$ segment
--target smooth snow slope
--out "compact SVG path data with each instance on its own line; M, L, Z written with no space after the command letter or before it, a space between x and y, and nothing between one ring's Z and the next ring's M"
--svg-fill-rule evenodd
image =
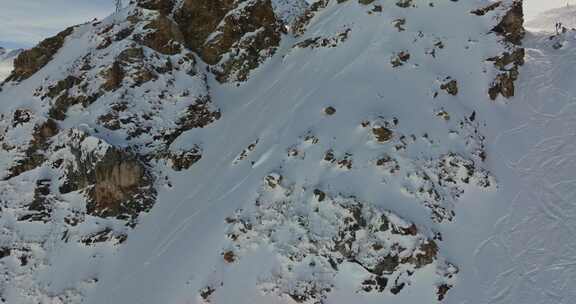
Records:
M566 6L546 11L539 14L533 18L529 20L526 24L527 27L536 30L555 31L555 24L559 22L569 29L576 28L576 5L572 5L570 6Z
M527 49L527 63L523 70L519 89L520 93L514 103L510 105L511 120L514 124L497 133L493 143L502 176L507 175L503 186L509 188L511 196L500 206L501 210L491 230L474 252L476 267L485 292L483 298L488 303L572 303L576 296L576 191L576 162L575 145L576 91L571 80L575 76L573 67L576 62L576 32L570 31L551 40L547 34L530 34L525 41ZM564 46L558 50L553 47L557 42Z

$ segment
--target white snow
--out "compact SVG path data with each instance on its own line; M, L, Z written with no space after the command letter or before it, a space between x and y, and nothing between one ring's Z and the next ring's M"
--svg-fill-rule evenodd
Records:
M555 30L555 23L562 23L563 26L569 29L576 28L576 5L571 5L545 11L529 19L526 23L526 27L535 30L541 30L551 32Z
M485 60L504 51L497 36L488 34L499 11L482 18L468 12L489 3L484 0L458 1L414 1L418 8L400 8L391 0L378 0L385 9L378 13L356 1L332 2L313 18L303 37L285 36L277 54L256 70L245 84L220 84L211 78L205 87L201 77L178 72L129 91L132 115L156 109L152 132L172 126L187 97L179 94L188 89L196 96L204 95L209 86L214 104L222 110L222 118L208 127L185 132L169 148L178 151L199 144L204 157L188 171L174 172L161 163L154 163L159 193L155 207L129 234L128 242L118 247L105 243L93 247L61 242L61 225L22 225L11 215L31 201L34 183L43 170L32 171L0 184L4 215L0 219L6 243L26 237L35 240L49 237L48 249L40 248L33 270L20 272L15 257L5 269L16 274L3 295L11 304L46 303L151 303L205 303L198 291L215 286L214 303L259 304L295 302L281 292L293 289L311 276L332 289L323 303L433 303L440 272L453 273L455 269L443 269L439 260L417 271L398 295L387 293L358 294L358 284L367 273L359 264L344 262L340 270L328 273L309 272L287 259L287 252L306 253L299 220L305 220L317 236L333 237L331 227L344 211L312 201L308 195L318 187L340 199L353 197L370 205L369 212L389 214L401 228L415 222L424 237L443 236L438 243L440 259L459 268L444 304L570 304L576 296L576 90L574 84L576 57L575 31L550 38L548 34L530 33L526 36L527 60L521 69L515 98L490 101L486 92L495 74L493 64ZM89 48L104 64L127 46L119 42L109 51L95 51L94 33L108 26L109 18L101 25L86 24L78 28L50 65L20 85L8 84L0 95L3 115L10 116L16 108L30 108L39 116L46 116L47 106L32 94L37 87L64 78ZM109 132L97 124L97 117L106 112L118 96L111 92L90 106L69 111L60 127L79 130L90 135L81 144L88 152L108 145L142 147L143 152L153 150L146 135L127 141L125 131ZM226 264L222 252L233 249L227 217L242 216L259 224L251 241L242 244L238 261ZM310 38L328 38L349 29L349 36L336 47L300 48L293 45ZM31 124L7 129L5 143L22 144L30 139ZM60 210L82 206L82 197L76 192L60 198ZM394 133L390 141L378 142L370 127L384 125ZM447 77L458 80L459 94L453 97L439 87ZM410 52L410 58L401 66L393 67L390 60L400 51ZM94 232L103 220L89 217L79 229ZM165 88L175 100L154 105L154 96ZM281 187L262 191L266 176L274 183L286 182ZM4 172L10 165L3 162L18 156L3 151L1 166ZM392 24L400 18L406 18L405 31L399 31ZM406 249L414 249L414 239L400 239ZM334 116L323 113L327 105L336 108ZM313 204L320 204L318 217L310 210ZM482 148L488 153L485 163L478 154ZM391 236L363 234L366 239ZM99 67L88 73L96 79ZM382 158L387 160L381 167L375 164ZM325 160L330 150L335 160ZM119 225L112 219L104 225Z
M13 62L14 60L21 51L22 50L16 49L18 50L13 50L7 49L0 47L0 82L1 82L6 78L8 77L10 73L13 69Z

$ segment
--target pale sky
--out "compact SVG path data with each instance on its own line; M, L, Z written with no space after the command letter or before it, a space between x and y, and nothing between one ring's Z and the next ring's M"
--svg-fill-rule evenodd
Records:
M0 0L0 46L11 48L18 47L29 47L46 37L51 36L68 26L89 21L96 17L101 18L110 14L113 10L113 0ZM532 18L540 12L565 5L569 1L576 5L576 0L529 0L525 0L525 12L528 19Z
M44 38L51 36L71 25L73 25L89 21L96 17L101 18L110 14L114 8L114 0L0 0L0 46L11 48L32 46Z

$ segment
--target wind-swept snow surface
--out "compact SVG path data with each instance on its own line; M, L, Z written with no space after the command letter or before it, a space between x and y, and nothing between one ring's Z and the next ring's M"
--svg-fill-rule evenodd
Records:
M554 31L556 23L561 23L565 27L569 29L576 28L576 5L570 5L546 11L536 16L527 22L526 26L534 30Z
M166 2L141 0L111 18L70 28L25 55L36 60L22 61L0 92L3 106L0 197L2 201L0 259L0 298L7 303L153 303L289 303L364 304L381 303L569 303L574 297L576 235L573 150L573 106L576 94L572 84L575 36L572 31L552 38L522 32L521 3L514 1L426 1L412 0L348 1L277 1L257 0L215 3L210 12L196 10L205 0ZM206 18L200 25L191 16Z

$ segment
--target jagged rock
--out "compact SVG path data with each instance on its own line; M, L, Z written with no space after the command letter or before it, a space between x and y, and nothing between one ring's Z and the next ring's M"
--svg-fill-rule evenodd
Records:
M69 108L74 105L79 104L87 105L93 102L97 97L97 95L88 97L83 95L75 96L71 94L71 90L82 83L83 79L71 75L59 81L54 85L49 88L47 93L43 97L43 99L48 98L52 99L53 103L50 108L49 115L52 119L63 120L66 118L66 113Z
M31 119L33 114L30 110L26 109L16 109L18 110L14 111L13 120L12 126L15 127L30 122Z
M515 94L515 81L518 79L519 73L517 70L512 70L507 72L498 74L496 78L491 85L488 92L491 99L494 100L500 95L506 98L512 98Z
M34 192L34 198L32 202L28 207L28 213L17 220L21 221L29 221L33 222L35 221L48 222L50 219L52 211L52 202L48 196L50 195L50 188L51 180L43 179L45 180L37 180Z
M327 47L332 48L336 47L347 40L351 31L349 28L345 30L332 37L320 37L322 36L307 39L294 45L294 47L299 48L313 48L311 49L322 47Z
M525 35L524 22L523 5L522 1L515 0L504 16L500 22L497 26L493 28L493 31L505 37L506 41L516 45L521 45L523 39Z
M240 4L232 1L186 0L181 7L174 14L174 18L180 27L187 47L198 52L204 61L212 65L219 65L214 70L219 81L224 82L232 80L246 81L250 71L257 67L263 60L272 55L279 44L282 27L275 15L270 0L258 0ZM223 63L221 60L225 54L229 54ZM247 33L256 33L247 37Z
M233 7L235 1L231 0L218 1L204 0L184 0L182 6L174 14L174 19L179 25L184 36L187 47L196 50L200 50L209 36L213 32L224 17Z
M313 2L306 10L294 23L293 30L292 32L297 36L299 36L303 34L307 25L308 25L310 21L315 15L319 11L327 6L330 0L319 0Z
M180 53L182 49L181 45L184 41L184 37L180 31L177 24L165 15L160 14L157 18L144 27L151 32L142 38L142 43L147 46L163 54L174 55Z
M95 137L91 137L80 131L72 129L58 137L58 141L64 141L64 146L54 146L54 153L72 155L58 165L64 172L60 179L59 192L63 194L79 191L87 195L86 214L103 218L112 217L127 221L129 225L133 224L140 213L148 211L152 206L155 200L155 191L152 186L153 178L144 164L137 156L127 151L116 148Z
M490 98L494 100L500 95L506 98L512 98L515 94L515 82L518 78L519 74L519 67L524 64L525 51L520 46L525 35L524 23L523 6L522 1L514 0L503 16L500 21L492 30L494 32L504 37L504 41L509 44L508 49L503 55L487 59L493 61L495 66L500 71L490 86L488 93ZM497 9L500 5L496 6L489 6L488 9Z
M458 82L456 80L448 78L447 82L443 83L440 87L441 89L446 91L449 94L454 96L458 95L459 90L458 86Z
M7 180L34 169L41 165L46 160L46 156L44 154L48 144L48 141L59 132L58 127L55 121L48 119L45 123L35 126L31 141L25 150L22 158L16 161L16 164L10 168L9 173L4 179Z
M500 56L489 58L488 61L492 61L497 68L501 71L492 84L489 90L489 95L492 100L496 99L499 94L507 98L513 97L515 94L515 82L518 78L519 74L519 67L524 64L525 50L524 48L515 48L510 52L506 52Z
M375 138L379 143L383 143L388 141L392 139L393 135L393 132L389 129L385 127L381 126L375 126L372 130L372 132Z
M502 3L502 2L498 1L500 2L495 2L484 7L473 10L471 13L476 15L479 16L483 16L487 14L489 12L493 11L499 7Z
M410 59L411 55L406 51L402 51L394 55L391 60L391 63L393 67L398 67L403 65Z
M176 171L181 171L186 170L190 168L197 162L202 158L202 152L199 147L195 147L188 151L175 152L171 152L169 156L171 163L172 168Z
M123 79L124 79L125 75L125 73L119 61L115 61L105 74L105 80L106 80L103 86L103 89L107 91L113 91L121 87Z
M87 246L93 246L96 244L106 242L113 242L114 245L124 243L127 239L127 235L117 233L110 228L106 228L100 231L83 237L81 240L82 243Z
M135 158L117 150L111 149L106 154L103 159L95 164L94 173L95 182L93 190L91 193L92 201L87 207L88 213L102 217L111 216L117 217L122 216L128 211L130 216L145 210L137 210L141 208L136 207L136 210L131 210L130 201L138 192L140 187L150 186L145 175L145 169L141 163Z

